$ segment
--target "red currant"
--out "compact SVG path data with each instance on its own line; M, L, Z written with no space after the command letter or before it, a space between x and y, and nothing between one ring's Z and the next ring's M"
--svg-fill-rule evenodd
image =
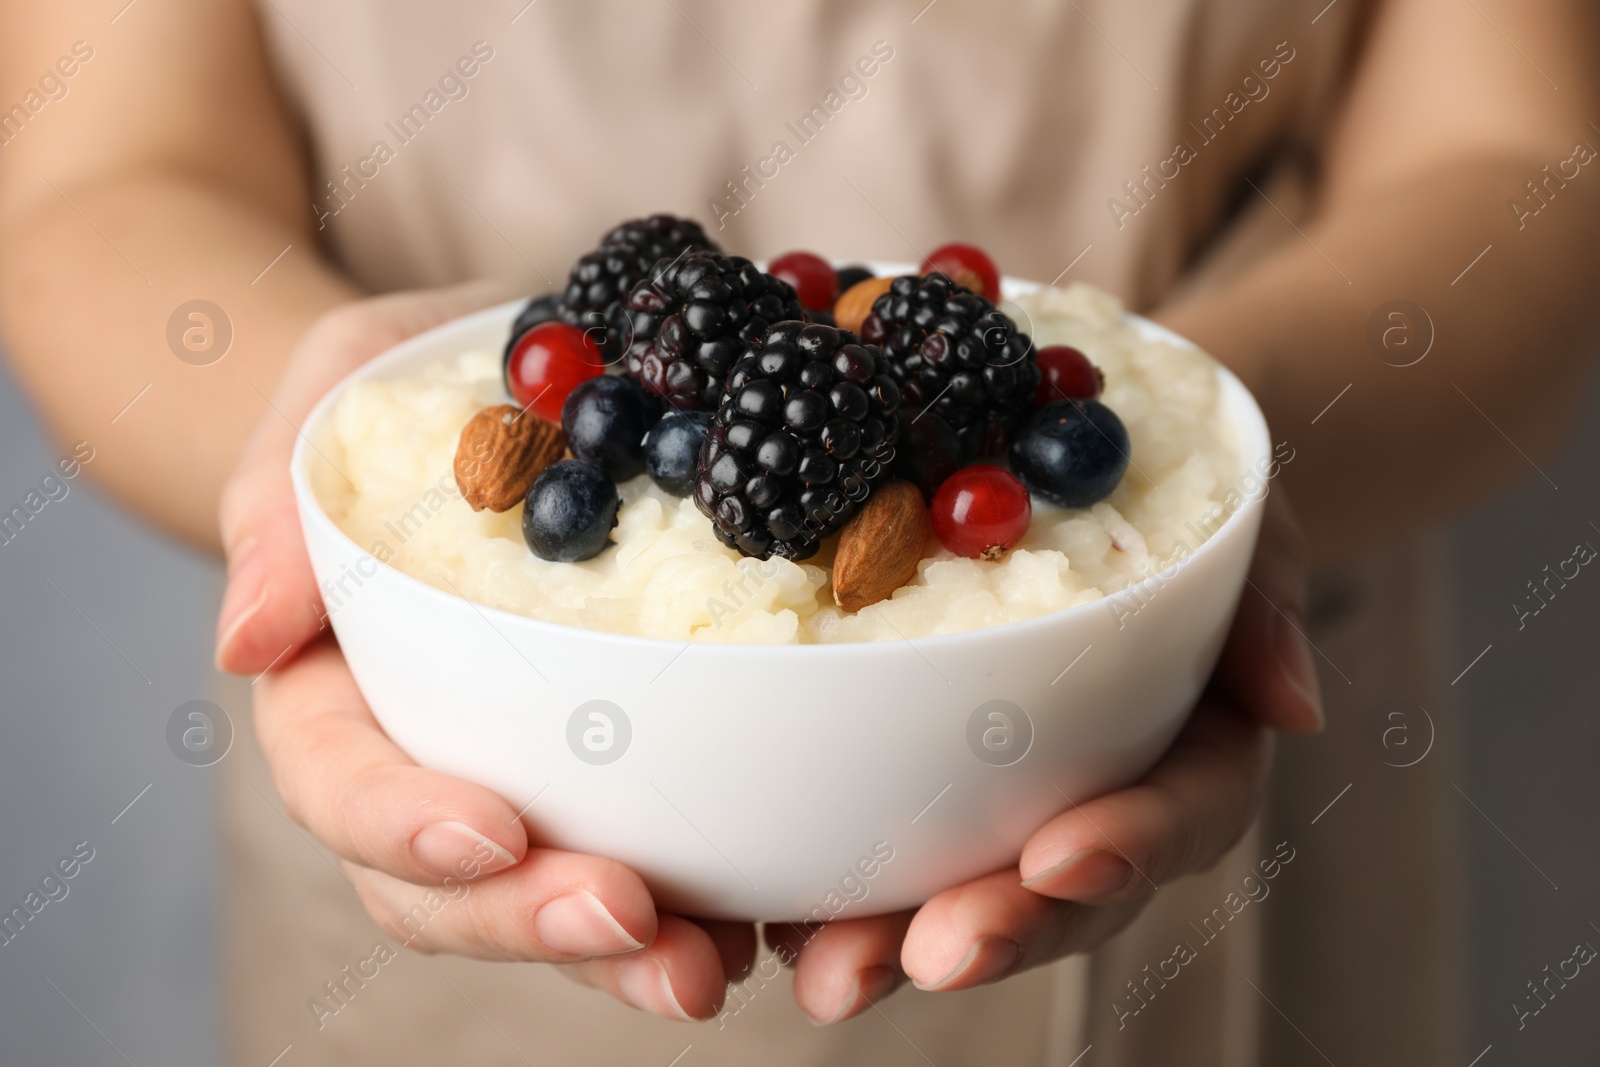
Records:
M569 393L578 385L603 373L605 366L602 354L594 338L587 332L562 322L545 322L530 329L516 342L506 367L507 383L515 402L547 421L559 423L563 406Z
M959 243L951 243L940 247L930 254L921 267L921 274L939 273L983 296L992 302L997 302L1001 299L1000 275L992 259L976 246Z
M779 257L770 263L767 273L779 278L794 287L802 305L811 310L830 311L838 295L838 276L832 265L822 258L812 253L797 251Z
M1103 389L1104 375L1079 349L1063 345L1052 345L1037 350L1036 361L1041 374L1041 379L1036 395L1036 405L1041 406L1060 399L1090 400L1098 398Z
M1031 501L1027 487L1009 472L995 466L977 465L959 470L944 481L935 494L930 511L931 524L938 539L949 550L961 556L990 560L999 560L1026 534L1031 518Z

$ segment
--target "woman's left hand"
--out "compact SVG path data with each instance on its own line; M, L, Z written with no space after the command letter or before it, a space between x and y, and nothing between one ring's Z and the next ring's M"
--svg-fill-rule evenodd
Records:
M1270 762L1272 729L1298 733L1321 729L1322 715L1311 649L1304 636L1305 570L1300 534L1280 490L1268 496L1266 517L1247 587L1212 681L1178 740L1146 778L1126 789L1069 808L1036 831L1024 847L1019 864L941 893L914 911L830 923L820 928L770 925L765 934L781 959L795 962L795 999L814 1020L833 1023L856 1015L909 979L924 990L953 991L999 980L1020 971L1093 949L1132 922L1161 884L1215 865L1255 819Z

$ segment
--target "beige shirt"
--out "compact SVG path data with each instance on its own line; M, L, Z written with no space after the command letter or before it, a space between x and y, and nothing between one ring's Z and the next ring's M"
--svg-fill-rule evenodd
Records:
M1241 180L1305 155L1335 108L1369 3L1272 0L872 0L734 4L692 0L515 0L446 4L406 0L270 0L259 8L284 89L303 117L314 154L314 214L330 252L373 289L435 285L488 274L523 277L534 292L560 288L569 263L617 220L661 210L698 217L725 249L759 258L799 247L842 258L913 260L948 239L977 241L1013 276L1097 283L1142 309L1168 294L1226 225L1262 244L1293 236ZM1215 871L1164 887L1140 921L1101 952L962 994L899 993L856 1021L816 1030L794 1009L784 976L729 1000L740 1011L699 1029L653 1020L568 983L552 969L405 955L352 993L336 1015L318 1020L310 1004L380 937L329 860L279 815L259 756L246 748L229 764L230 1042L235 1063L320 1063L761 1064L765 1067L865 1064L1274 1064L1340 1062L1457 1063L1451 957L1453 837L1394 819L1308 821L1347 781L1343 810L1436 812L1451 745L1404 773L1384 768L1373 708L1396 700L1444 706L1431 679L1443 671L1424 639L1437 584L1412 553L1342 576L1343 614L1313 634L1328 656L1332 730L1324 740L1290 745L1267 817ZM1284 842L1294 855L1266 897L1233 915L1223 902ZM1402 880L1398 898L1375 895L1383 878ZM1193 943L1196 959L1175 965L1176 942Z
M1013 276L1089 280L1142 307L1157 301L1230 208L1244 173L1316 135L1336 102L1364 2L1340 0L1312 24L1308 4L1271 0L937 0L919 13L911 0L722 5L696 0L637 2L552 0L457 3L273 0L260 6L285 87L310 128L316 213L332 248L359 279L379 289L440 284L482 274L517 275L556 289L572 260L617 220L659 210L698 216L727 249L757 257L808 247L837 257L911 260L948 239L981 242Z

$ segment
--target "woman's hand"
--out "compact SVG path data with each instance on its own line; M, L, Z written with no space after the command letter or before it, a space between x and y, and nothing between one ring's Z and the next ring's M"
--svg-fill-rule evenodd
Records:
M410 948L486 959L571 964L570 976L643 1010L671 1019L709 1018L721 1006L726 983L753 959L756 938L749 924L697 923L659 912L639 876L617 861L530 845L516 810L489 789L417 766L388 739L370 713L335 644L323 638L259 680L255 722L273 776L290 816L345 860L344 868L372 918Z
M1270 760L1270 729L1299 733L1320 730L1323 720L1311 649L1303 634L1305 587L1302 538L1280 491L1273 491L1245 592L1217 670L1192 719L1159 764L1139 784L1072 807L1033 833L1017 865L944 892L914 911L827 924L819 929L769 925L765 937L783 960L795 962L795 999L814 1020L831 1023L857 1014L910 978L919 988L940 991L962 990L1094 948L1132 922L1161 884L1214 865L1254 821Z
M667 1019L709 1018L721 1006L726 982L744 973L755 956L754 928L747 924L696 922L659 912L639 876L616 861L530 846L522 823L506 801L485 788L416 766L381 732L332 641L320 635L320 598L305 550L287 472L297 426L319 397L350 370L416 332L483 306L501 294L473 285L446 291L388 296L348 306L326 317L306 335L223 498L222 525L230 571L218 635L218 665L243 674L272 669L260 682L254 717L272 772L292 816L338 853L373 918L408 935L411 947L484 958L569 963L572 977ZM1128 924L1157 885L1214 863L1254 819L1270 751L1267 727L1297 732L1318 729L1322 720L1310 650L1303 637L1304 575L1300 537L1280 493L1273 494L1245 596L1209 691L1174 747L1140 784L1065 811L1033 835L1019 865L942 893L914 912L832 923L816 931L769 926L767 938L796 962L795 994L802 1008L817 1020L834 1021L854 1015L910 977L922 988L956 991L1092 948ZM449 903L414 911L432 892ZM428 915L411 934L406 916Z
M412 948L484 958L569 964L571 976L643 1010L672 1019L710 1018L721 1004L728 977L741 972L754 957L755 931L749 924L697 923L659 912L638 875L613 860L530 846L517 812L492 790L417 766L388 739L372 716L333 640L321 634L321 600L302 538L287 469L298 426L321 396L350 371L406 337L510 295L478 284L443 291L398 294L351 304L322 318L299 344L278 391L224 492L220 518L230 571L216 639L218 666L237 673L267 672L258 682L253 718L274 778L291 816L345 860L345 869L371 916Z

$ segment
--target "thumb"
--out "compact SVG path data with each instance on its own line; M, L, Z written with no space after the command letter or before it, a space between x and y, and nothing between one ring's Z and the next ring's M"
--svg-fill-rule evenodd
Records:
M446 289L396 293L348 304L320 318L305 334L290 357L274 396L262 392L263 414L223 490L218 512L229 575L217 626L216 663L220 669L240 674L264 671L313 638L327 623L302 534L289 473L290 458L302 423L321 396L357 367L411 336L515 294L504 282L475 282Z

